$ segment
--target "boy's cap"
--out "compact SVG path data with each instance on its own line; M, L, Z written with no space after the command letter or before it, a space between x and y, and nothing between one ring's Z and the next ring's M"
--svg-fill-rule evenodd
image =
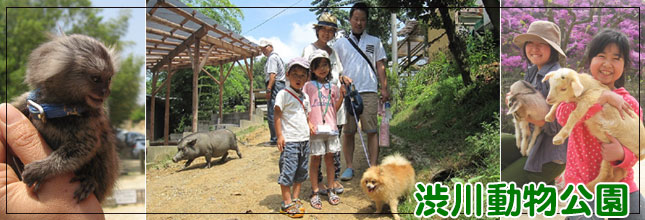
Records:
M316 59L319 58L326 58L330 62L328 53L324 50L320 49L316 49L309 57L308 60L310 64Z
M526 33L518 35L513 39L513 43L520 48L523 48L524 44L528 41L537 42L543 42L548 44L556 50L561 56L566 57L566 55L561 48L560 43L561 42L560 29L555 23L548 21L543 21L539 20L531 23Z
M298 65L299 65L305 68L305 69L309 69L309 62L305 59L301 57L295 57L297 58L293 58L287 65L286 73L288 73L293 66Z
M270 45L272 46L271 42L266 40L262 40L259 42L259 46L261 47L265 47Z
M320 16L317 24L313 24L314 28L318 26L326 26L331 27L337 29L337 18L333 15L328 12L325 12L320 15Z

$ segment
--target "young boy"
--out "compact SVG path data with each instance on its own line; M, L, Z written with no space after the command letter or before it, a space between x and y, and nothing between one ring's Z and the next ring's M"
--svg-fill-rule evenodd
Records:
M309 125L307 115L310 110L309 98L302 90L303 86L308 80L308 71L309 65L308 61L303 58L297 57L290 61L287 66L286 75L290 85L277 93L274 110L275 124L275 129L277 136L277 145L278 149L281 153L279 161L280 173L278 179L278 183L280 184L283 201L280 212L292 218L298 218L304 216L304 207L298 198L300 191L301 185L308 177L307 170L308 166L309 146L310 133L312 129Z

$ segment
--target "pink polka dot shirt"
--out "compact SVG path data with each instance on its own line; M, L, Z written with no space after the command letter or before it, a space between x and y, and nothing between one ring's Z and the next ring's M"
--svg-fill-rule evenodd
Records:
M577 123L574 127L568 139L567 161L564 176L566 184L570 183L574 184L581 183L587 183L595 179L599 172L600 166L602 160L601 151L601 143L598 139L591 135L584 123ZM638 161L637 156L628 149L623 146L624 154L624 160L611 162L615 167L619 167L628 170L628 174L621 182L627 183L631 192L637 191L638 187L634 180L634 172L632 168ZM576 103L572 103L562 102L556 112L556 116L558 123L564 126L570 114L576 107ZM642 121L642 112L636 99L630 95L628 91L623 88L619 88L612 91L622 96L625 101L639 114ZM602 109L602 105L594 104L585 115L582 120L586 120Z

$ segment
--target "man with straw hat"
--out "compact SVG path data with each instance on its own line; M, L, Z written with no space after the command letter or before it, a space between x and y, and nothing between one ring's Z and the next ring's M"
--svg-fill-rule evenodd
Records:
M544 182L550 185L565 169L567 147L567 141L561 145L553 145L552 139L562 127L556 122L528 121L534 125L542 126L543 131L539 135L530 151L526 155L522 155L516 145L515 136L508 134L502 134L501 141L501 180L508 182L515 181L519 186L532 182ZM516 36L513 40L514 45L521 49L522 55L530 64L523 80L528 82L546 98L550 87L548 82L542 83L545 74L560 69L559 61L567 57L560 46L561 39L559 26L549 21L534 21L530 25L526 33Z
M265 40L261 40L259 45L263 54L268 58L264 67L265 77L265 82L267 87L267 91L266 98L268 100L267 107L267 118L268 124L270 131L270 145L276 145L277 141L277 137L275 132L274 123L274 111L275 97L279 91L285 88L285 77L284 64L282 60L277 53L275 53L273 49L273 45L269 41Z

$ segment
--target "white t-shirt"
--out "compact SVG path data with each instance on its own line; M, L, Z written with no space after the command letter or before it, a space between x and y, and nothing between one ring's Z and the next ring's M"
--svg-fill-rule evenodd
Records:
M304 93L294 91L290 86L278 92L275 101L275 108L279 108L282 112L281 122L282 130L282 134L286 142L295 142L308 141L310 137L310 133L307 118L310 108L309 97ZM296 95L303 102L302 103L292 95ZM287 90L294 94L290 94Z
M340 38L334 43L332 47L344 67L343 74L351 78L358 92L377 92L378 88L378 80L377 75L369 66L367 62L355 48L350 43L347 38ZM364 31L359 40L352 34L349 35L350 37L365 54L370 60L376 72L376 62L378 61L387 59L383 45L379 38L370 35L365 32Z

